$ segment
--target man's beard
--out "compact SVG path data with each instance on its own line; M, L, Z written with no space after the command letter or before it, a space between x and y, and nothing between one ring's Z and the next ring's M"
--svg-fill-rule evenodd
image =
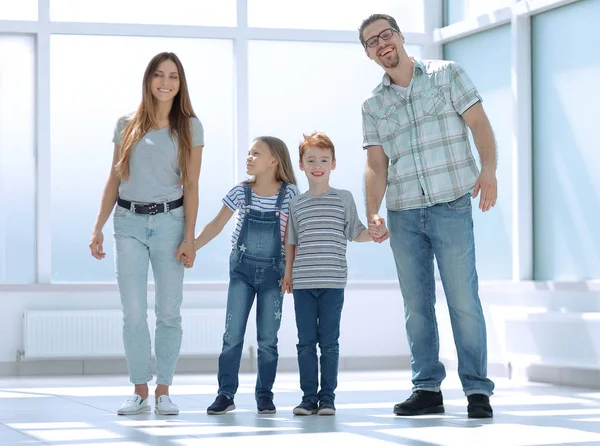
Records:
M392 68L396 68L399 64L399 55L397 54L396 53L395 57L390 60L388 60L382 59L382 63L384 68L388 69Z

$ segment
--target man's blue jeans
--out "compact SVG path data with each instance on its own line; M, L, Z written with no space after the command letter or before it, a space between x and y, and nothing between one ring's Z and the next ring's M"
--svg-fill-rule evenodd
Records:
M465 395L480 394L491 395L495 384L487 378L487 360L486 327L478 292L478 279L476 269L471 200L470 193L456 200L421 209L397 211L388 210L388 223L391 247L394 255L401 291L403 296L406 328L411 354L412 381L415 389L438 391L446 374L443 364L439 360L439 338L435 310L435 300L434 255L437 260L448 307L458 358L458 371Z

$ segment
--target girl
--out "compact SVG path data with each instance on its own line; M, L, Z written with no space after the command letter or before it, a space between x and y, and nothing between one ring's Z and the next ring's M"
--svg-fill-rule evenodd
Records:
M253 176L253 180L244 182L234 187L223 199L224 205L218 214L196 237L196 249L200 249L220 233L237 209L237 224L232 237L233 249L230 256L230 279L227 302L226 320L222 351L219 357L218 378L219 387L217 399L206 411L210 415L223 414L235 408L234 397L238 387L238 376L247 321L255 296L257 300L258 373L255 394L259 414L275 413L272 389L275 378L278 359L277 342L277 333L280 328L282 303L281 283L285 270L283 243L287 226L289 202L298 192L288 150L284 142L274 137L264 136L255 139L249 149L246 164L248 174ZM190 262L186 258L186 266L190 266Z
M116 256L116 271L124 317L123 336L130 381L135 385L134 394L118 410L118 415L129 415L150 411L148 382L152 380L151 361L151 342L147 321L147 282L149 262L151 263L155 281L155 310L156 316L155 351L157 375L155 397L155 412L164 415L176 415L180 410L168 397L180 349L182 333L180 312L184 271L183 258L191 267L195 257L193 239L198 207L198 185L203 145L203 128L192 108L183 66L174 53L159 53L149 63L144 74L142 100L135 114L118 119L114 134L114 150L112 167L103 194L100 209L89 245L92 256L98 259L104 258L102 229L117 202L114 218L114 232Z

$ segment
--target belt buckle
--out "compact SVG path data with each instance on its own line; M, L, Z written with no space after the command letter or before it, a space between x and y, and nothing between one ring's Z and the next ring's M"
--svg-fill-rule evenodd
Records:
M152 204L147 208L149 209L148 214L151 215L156 215L158 213L157 204Z

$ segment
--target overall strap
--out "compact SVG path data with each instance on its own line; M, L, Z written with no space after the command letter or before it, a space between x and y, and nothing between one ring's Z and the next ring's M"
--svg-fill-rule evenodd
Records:
M245 205L248 209L251 206L252 202L252 186L250 182L244 182L243 185L244 191L244 195Z
M279 192L277 200L275 207L279 210L281 207L285 198L287 191L287 183L283 182L282 183Z

